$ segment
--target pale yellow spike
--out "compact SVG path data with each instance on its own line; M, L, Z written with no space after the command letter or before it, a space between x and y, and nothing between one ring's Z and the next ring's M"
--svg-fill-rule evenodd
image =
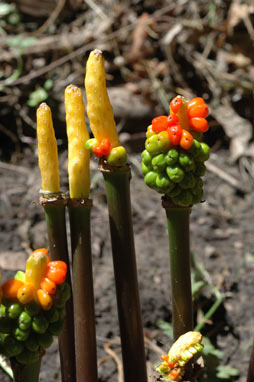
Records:
M113 147L119 146L120 144L113 114L113 110L107 93L106 86L104 63L104 59L101 51L97 49L90 53L86 66L85 84L87 101L87 112L90 122L90 127L94 136L99 143L103 139L107 138Z
M90 155L89 151L85 147L85 143L89 138L89 134L86 127L85 118L85 111L81 89L73 85L69 85L65 91L65 99L66 121L68 141L68 172L69 176L70 198L88 198L90 190L90 175L89 171Z
M58 157L56 140L53 125L51 111L49 107L46 103L42 103L37 110L37 130L38 148L39 166L41 173L42 187L42 191L56 193L60 191L60 184L58 164Z

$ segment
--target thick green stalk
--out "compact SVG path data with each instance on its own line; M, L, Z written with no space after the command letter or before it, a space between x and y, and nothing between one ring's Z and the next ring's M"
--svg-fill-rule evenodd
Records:
M68 271L66 280L71 287L70 265L68 253L68 249L66 229L65 209L66 205L66 200L60 197L51 197L47 196L47 198L40 197L40 203L44 209L46 219L49 243L50 253L52 260L61 260L66 262L68 266ZM75 364L74 333L73 301L71 297L66 304L66 311L65 324L62 332L59 338L59 347L61 367L62 382L74 382L76 377Z
M38 361L28 365L23 365L15 360L15 358L10 359L12 371L13 371L14 382L39 382L40 378L40 374L41 362L42 357L40 357Z
M170 252L171 287L172 301L173 329L174 339L176 340L181 335L189 331L193 330L193 313L192 300L191 283L190 260L189 220L189 218L191 211L191 207L177 207L165 199L163 199L162 204L166 211L168 229Z
M134 242L131 211L130 192L130 170L128 166L116 167L110 166L101 160L99 168L104 177L107 195L113 258L118 311L121 339L124 374L125 382L147 382L147 377L144 346L143 328L140 305L137 274Z
M70 220L71 237L72 257L73 291L73 297L75 321L74 320L75 336L76 366L76 382L95 382L98 380L97 369L96 341L94 303L93 278L91 248L90 219L90 213L92 205L92 201L87 199L69 199L68 204Z

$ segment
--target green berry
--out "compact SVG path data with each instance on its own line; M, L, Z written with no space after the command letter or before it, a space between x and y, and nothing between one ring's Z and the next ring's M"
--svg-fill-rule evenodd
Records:
M64 307L66 303L66 301L70 298L71 294L70 287L68 283L64 283L60 285L58 285L57 290L54 297L54 303L55 307L59 308L60 307Z
M113 148L110 153L107 157L107 161L109 165L116 166L122 166L126 164L127 160L127 155L126 150L123 146L119 146Z
M186 175L185 173L184 179L179 184L179 186L183 189L192 189L194 187L196 183L196 179L191 173L187 173Z
M31 332L28 338L25 342L25 345L26 349L32 352L34 352L38 351L39 347L39 343L37 334Z
M60 321L53 323L50 324L48 330L52 335L59 336L61 333L63 329L64 325L64 321L62 320L61 320Z
M167 166L166 159L166 155L164 154L159 154L154 157L153 156L152 162L153 170L156 172L164 172Z
M168 176L171 181L175 183L179 183L183 180L184 176L184 172L181 167L177 166L168 166L166 170Z
M0 317L6 317L6 313L7 314L5 305L1 304L0 307Z
M158 174L156 180L156 185L159 190L164 193L167 193L174 188L175 184L171 182L167 176L162 174Z
M179 153L177 149L170 149L167 154L166 158L166 162L168 166L171 166L177 163L179 158Z
M51 323L58 321L59 317L59 312L57 308L53 305L50 310L44 312L45 317L46 317L50 324Z
M203 195L203 190L201 190L203 189L199 190L199 192L195 194L193 194L193 204L196 204L201 202Z
M157 173L152 171L150 171L150 172L146 174L144 180L147 186L151 188L156 188L156 183Z
M188 153L189 153L194 157L192 158L196 158L199 155L201 147L201 146L200 142L196 139L193 139L193 143L191 147L188 151Z
M45 333L48 328L49 324L48 320L46 318L43 314L39 314L35 316L34 315L32 322L32 329L37 333L41 334Z
M4 338L4 347L5 355L8 357L13 357L18 355L22 352L24 347L23 343L17 340L17 339L10 335L9 335Z
M151 136L146 140L145 145L146 150L150 153L151 156L155 156L155 155L159 154L160 151L158 143L158 136L159 135L155 134Z
M192 192L194 195L198 195L203 189L203 182L201 178L198 178L196 182L195 186L192 190Z
M210 149L208 145L206 143L202 142L201 141L201 146L199 154L196 159L199 162L204 162L208 160L209 158L210 153Z
M19 341L26 341L30 333L30 331L28 330L23 330L18 327L17 327L13 330L13 334L15 338Z
M24 282L26 281L26 277L25 272L21 271L17 271L17 273L15 275L14 279L17 280Z
M157 135L158 139L158 146L159 152L163 152L164 153L168 152L169 148L170 148L171 144L167 131L162 131Z
M28 365L26 364L31 364L38 361L39 359L39 354L38 350L37 352L26 350L25 349L22 353L17 356L16 355L16 360L22 364Z
M34 301L29 304L25 306L25 310L30 316L34 316L39 313L40 309L40 306Z
M51 333L47 332L46 332L43 334L38 335L38 339L40 347L44 349L48 348L53 342L53 337Z
M171 198L176 196L180 194L182 191L182 190L179 185L176 185L173 190L172 189L169 193L169 195Z
M192 165L193 163L193 159L190 154L189 154L186 152L181 152L179 156L179 162L181 166L185 168L186 167L188 167Z
M13 319L15 319L21 314L23 310L23 306L21 304L17 303L14 303L10 305L7 309L7 316Z
M59 310L58 308L59 320L59 321L63 320L65 318L66 314L66 309L64 308L60 308Z
M97 140L94 138L87 140L85 144L85 148L91 152L92 152L92 148L95 143L96 145Z
M144 176L149 172L153 169L152 168L151 166L147 166L142 160L141 165L141 169Z
M32 319L30 315L26 312L25 311L21 313L18 319L18 322L20 329L25 330L29 329L31 327L32 323Z
M191 192L187 190L183 190L180 194L173 198L172 199L175 204L181 206L186 207L192 205L193 201L193 197Z
M148 166L151 165L152 159L152 157L150 153L146 150L144 150L141 155L142 159L142 160L144 163L144 164Z
M15 326L15 321L7 317L0 317L0 332L4 334L8 334L12 333L13 330Z
M206 165L205 167L204 163L200 162L198 162L195 169L195 176L200 177L204 176L206 171Z

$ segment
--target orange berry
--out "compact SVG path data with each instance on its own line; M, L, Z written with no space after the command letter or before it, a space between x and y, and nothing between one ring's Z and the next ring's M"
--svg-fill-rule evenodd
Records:
M103 154L103 156L108 156L110 153L112 145L111 145L110 141L106 138L102 139L102 140L100 144L101 151Z
M180 143L181 148L185 149L183 150L187 150L192 146L193 140L193 136L188 131L183 129L181 138Z
M171 114L168 116L167 125L169 127L177 124L179 120L178 116L175 114Z
M2 288L3 296L8 299L15 300L17 299L17 293L20 287L21 287L25 284L22 281L18 280L14 280L10 279L12 280L7 280L2 286Z
M56 284L61 284L65 281L66 275L66 271L60 268L50 267L49 266L46 272L46 277L52 281Z
M204 104L205 103L203 98L201 97L196 97L192 99L187 103L187 105L188 109L195 105L195 106L200 104Z
M44 248L39 248L41 249L37 249L32 252L35 253L42 253L46 254L46 255L48 258L48 262L50 262L50 258L48 250Z
M93 153L99 158L103 156L102 149L101 151L101 146L98 144L94 145L93 144L92 149Z
M180 372L176 369L172 369L170 372L170 376L173 380L177 380L180 374Z
M158 116L152 120L152 130L156 133L160 133L161 131L165 131L167 128L168 117L166 116Z
M45 277L41 280L40 287L40 288L46 292L51 295L55 294L56 290L56 284L51 280L46 277Z
M18 299L21 304L27 304L31 302L34 298L35 289L32 283L26 283L18 289L17 296Z
M207 131L209 127L208 126L207 120L205 118L201 118L197 117L195 118L191 118L190 120L190 124L193 130L197 131L198 132L202 132L202 133Z
M41 289L38 289L36 293L37 298L38 302L43 310L48 310L52 307L53 301L51 296L45 291Z
M64 261L58 260L56 261L52 261L48 263L48 265L49 267L58 268L62 269L67 272L67 265Z
M188 114L189 118L193 118L197 117L206 118L208 116L209 112L208 106L204 103L200 103L200 104L195 105L189 108L188 109Z
M167 354L163 354L162 353L161 358L163 361L168 362L169 356Z

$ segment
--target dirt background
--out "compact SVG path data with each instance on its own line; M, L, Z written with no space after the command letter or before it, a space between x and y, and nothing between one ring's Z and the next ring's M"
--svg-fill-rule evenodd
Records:
M191 216L191 248L197 263L203 266L213 284L223 297L223 303L202 330L223 353L222 364L235 367L240 371L239 382L245 382L253 337L253 286L254 272L253 205L254 151L253 147L254 31L254 9L252 1L156 1L156 9L152 0L119 2L71 1L33 2L19 0L5 13L0 9L0 43L3 54L0 60L0 176L0 266L3 280L12 277L17 269L24 269L25 260L32 249L47 246L47 237L43 211L37 202L40 185L40 175L37 163L35 111L38 104L45 100L51 106L59 149L59 164L63 191L68 191L66 139L64 120L64 88L71 83L83 87L86 57L91 49L100 48L105 53L108 87L121 140L127 148L132 171L131 192L138 273L144 330L147 339L146 348L148 368L160 359L154 345L167 352L170 341L157 326L158 320L171 321L171 307L168 244L165 214L161 206L160 196L145 186L140 168L140 153L144 146L146 127L154 116L168 112L168 101L178 93L189 98L196 95L203 96L208 104L211 112L209 119L211 127L205 138L212 150L205 178L205 202L193 208ZM102 175L98 173L96 160L91 160L91 195L94 205L92 212L92 242L99 369L100 381L118 382L119 369L104 347L111 346L120 357L119 335L106 198ZM43 360L41 382L60 381L59 359L56 341ZM196 305L196 321L200 320L201 311L206 311L214 302L210 288L205 288ZM0 369L0 380L6 382L10 380Z

